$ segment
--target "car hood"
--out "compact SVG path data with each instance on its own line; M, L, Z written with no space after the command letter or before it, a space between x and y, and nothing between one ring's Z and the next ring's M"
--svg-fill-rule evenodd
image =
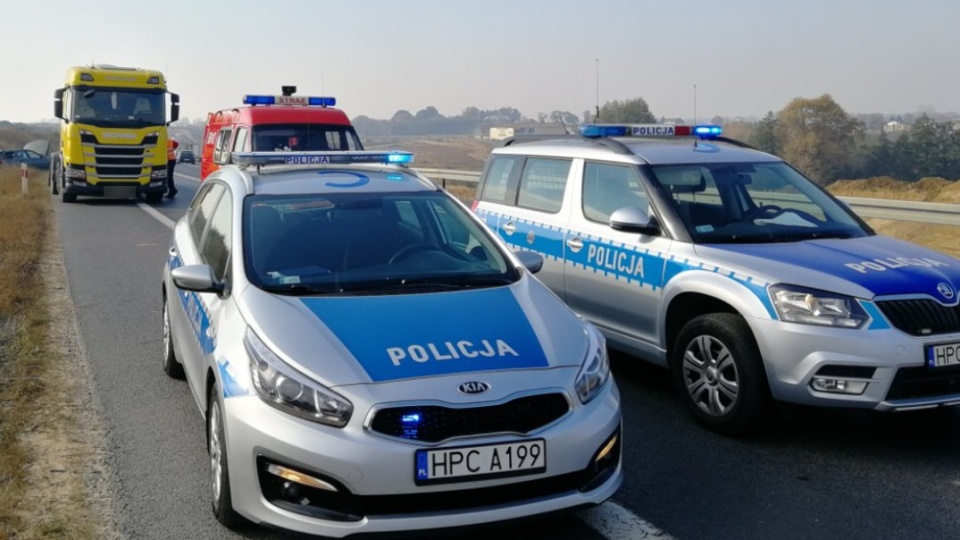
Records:
M38 139L29 142L22 147L26 150L31 150L36 152L42 156L46 157L49 153L50 141L45 139Z
M264 342L296 369L330 387L479 372L539 369L581 365L589 347L585 324L552 293L536 280L526 276L511 286L449 292L392 295L295 297L275 295L249 286L242 294L241 309L247 322Z
M960 284L960 261L948 256L911 243L883 236L872 236L859 238L815 240L791 243L720 245L697 246L697 252L702 256L736 265L746 274L761 277L771 283L789 283L866 298L877 296L925 294L947 304L956 303Z

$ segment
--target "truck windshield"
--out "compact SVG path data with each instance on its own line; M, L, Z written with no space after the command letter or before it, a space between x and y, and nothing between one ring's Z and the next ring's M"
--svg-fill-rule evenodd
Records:
M788 165L781 162L733 163L666 165L652 167L653 176L671 198L674 208L696 243L754 243L787 242L821 238L846 238L866 236L872 233L862 222L840 203Z
M254 126L253 131L253 151L347 151L364 150L352 126L331 124L299 123L295 124L273 124Z
M72 89L73 107L71 121L98 126L138 128L152 126L160 126L166 124L165 92L156 90L141 90L122 88L100 88L79 86Z

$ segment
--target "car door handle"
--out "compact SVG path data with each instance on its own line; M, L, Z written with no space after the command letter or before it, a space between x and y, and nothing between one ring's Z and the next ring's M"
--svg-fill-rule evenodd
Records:
M568 239L566 243L569 248L575 253L579 252L584 246L583 241L578 237L573 237L575 238Z
M510 221L503 225L503 229L508 235L514 233L516 230L516 226L514 222Z

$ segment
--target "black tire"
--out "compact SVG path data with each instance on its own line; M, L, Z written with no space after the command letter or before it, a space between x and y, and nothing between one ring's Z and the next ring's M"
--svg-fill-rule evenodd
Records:
M66 203L74 203L77 199L77 195L74 193L68 193L66 188L65 181L65 176L62 165L59 168L59 180L58 185L60 198L61 202Z
M219 384L214 384L211 388L208 400L207 422L208 438L208 448L210 460L213 514L219 523L229 529L234 529L243 523L244 519L233 509L227 456L223 425L223 402L220 396Z
M740 435L756 429L768 418L773 409L767 380L760 353L749 326L741 316L728 313L713 313L694 318L682 328L671 351L671 370L675 384L688 410L701 425L713 431L727 435Z
M162 313L163 321L163 370L169 377L182 380L185 376L183 366L176 356L172 335L172 329L170 323L169 310L166 296L164 293Z
M161 192L146 192L145 195L145 199L148 204L157 204L161 202L164 194Z
M51 163L50 172L48 178L49 187L52 195L59 195L59 186L61 179L62 169L60 159L56 158Z

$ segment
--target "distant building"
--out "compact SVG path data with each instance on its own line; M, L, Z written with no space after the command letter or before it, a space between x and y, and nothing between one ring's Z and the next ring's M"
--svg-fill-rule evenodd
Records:
M520 135L559 135L566 134L567 130L562 123L541 123L532 122L528 123L516 124L510 126L491 127L489 130L489 140L501 140ZM569 126L570 132L575 132L576 126Z
M895 120L886 123L883 128L883 131L887 133L898 133L903 131L906 129L906 125L903 123Z

